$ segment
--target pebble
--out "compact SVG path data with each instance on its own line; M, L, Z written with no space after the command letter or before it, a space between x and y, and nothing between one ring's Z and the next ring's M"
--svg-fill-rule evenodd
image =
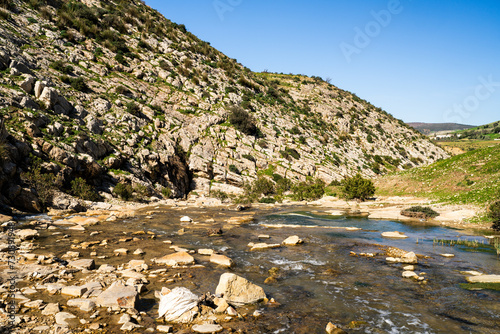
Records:
M217 324L204 324L200 325L194 325L192 328L193 331L197 333L218 333L222 331L223 329L223 327Z

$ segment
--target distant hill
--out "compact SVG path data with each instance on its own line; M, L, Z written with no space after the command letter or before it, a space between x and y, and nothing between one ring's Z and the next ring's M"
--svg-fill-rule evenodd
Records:
M491 123L471 128L467 129L457 132L461 139L491 140L492 139L500 138L500 121L496 121Z
M443 131L450 131L463 130L470 129L476 126L454 123L434 123L414 122L409 122L411 123L406 123L418 131L422 133L427 135L433 133Z

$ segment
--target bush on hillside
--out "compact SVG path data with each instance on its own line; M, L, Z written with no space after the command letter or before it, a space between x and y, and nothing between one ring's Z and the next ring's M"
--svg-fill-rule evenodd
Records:
M363 201L373 196L375 192L375 188L372 180L363 178L359 173L352 177L346 177L342 182L342 189L343 197L347 199L347 200L356 199Z
M253 117L246 111L242 108L238 106L233 106L230 110L229 121L237 130L247 135L258 136L260 132L256 125L255 126L255 121Z
M495 231L500 231L500 200L498 200L490 204L490 205L488 209L488 215L492 220L492 229L497 230Z

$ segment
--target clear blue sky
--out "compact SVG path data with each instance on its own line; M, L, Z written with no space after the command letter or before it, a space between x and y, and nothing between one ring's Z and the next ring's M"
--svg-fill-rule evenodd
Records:
M351 0L266 0L145 0L146 4L155 9L174 22L186 25L187 29L230 57L235 59L252 70L314 75L332 79L332 84L352 92L405 121L450 122L478 125L500 120L500 0L439 0L385 0L381 1Z

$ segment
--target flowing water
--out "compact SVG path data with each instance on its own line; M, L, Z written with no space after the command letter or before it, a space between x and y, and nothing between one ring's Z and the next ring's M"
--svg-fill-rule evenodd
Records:
M151 279L148 287L150 291L141 296L141 307L151 318L145 317L145 325L153 323L159 305L152 292L163 287L185 286L197 294L214 293L221 273L231 271L263 287L269 298L273 298L280 304L252 306L238 311L250 314L243 320L233 320L228 327L242 329L248 333L324 333L326 324L330 321L354 333L500 333L500 292L493 290L466 290L459 284L467 282L461 271L474 270L489 274L500 274L500 261L494 249L484 237L468 232L422 223L404 223L396 221L372 220L360 217L332 216L308 207L291 211L257 212L256 220L247 225L230 227L223 222L229 217L248 214L210 209L177 210L158 208L150 219L145 219L146 213L133 218L88 227L86 232L63 231L70 237L53 236L53 231L44 231L39 242L44 246L38 253L52 253L60 257L75 242L109 239L109 246L96 249L80 250L84 259L93 250L109 258L96 260L97 266L104 263L119 265L133 258L149 259L171 253L164 241L171 240L175 245L189 249L212 248L232 258L236 265L229 270L209 263L207 257L195 255L196 260L203 268L181 269L169 269L165 278L173 278L179 271L182 278L168 284ZM413 251L420 256L415 272L427 279L423 282L402 278L402 264L388 264L383 253L387 245ZM306 242L302 245L250 252L248 242L259 242L259 234L267 234L271 238L260 242L280 243L289 235L297 235ZM158 236L151 240L147 234L134 241L118 243L119 238L138 230L153 232ZM436 240L477 240L481 247L445 246ZM113 256L113 249L127 247L131 253L138 247L147 253L142 257L130 255L126 258ZM395 240L380 237L382 231L400 231L407 235L407 239ZM264 283L271 268L277 268L278 277L275 282ZM184 214L201 223L183 225L178 221ZM208 230L220 226L224 232L221 236L209 236ZM251 315L256 308L264 314L255 320ZM374 257L354 256L350 253L374 253ZM456 257L444 258L441 253L453 253ZM90 231L100 231L100 234L89 237ZM355 226L360 230L346 230Z

